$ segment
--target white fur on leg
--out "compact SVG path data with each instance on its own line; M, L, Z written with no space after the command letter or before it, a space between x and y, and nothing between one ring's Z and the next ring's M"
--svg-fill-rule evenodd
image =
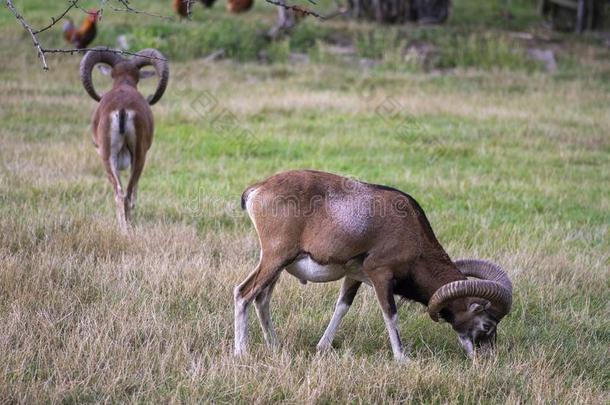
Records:
M409 360L408 356L404 353L400 339L398 328L398 319L397 314L390 316L383 314L386 327L388 332L393 353L395 360L403 362Z
M330 349L337 330L341 323L343 318L347 313L356 294L360 284L362 281L345 277L343 281L331 320L317 346L317 351L324 351ZM350 301L349 305L346 301Z
M129 231L128 214L125 206L126 198L122 190L119 185L118 193L115 195L115 199L117 219L121 228L122 232L126 234Z
M234 355L239 356L247 353L248 339L247 307L249 303L242 296L240 292L243 287L257 274L260 266L260 261L258 266L247 276L245 280L234 289L234 324L235 332ZM262 250L261 252L261 262L262 260Z
M248 344L247 337L248 333L247 328L248 327L247 320L247 304L239 293L239 287L237 287L234 294L235 316L234 325L235 331L234 356L242 356L246 354L248 349Z
M260 296L256 298L254 302L255 308L264 337L267 346L272 349L276 349L278 345L276 333L271 319L270 308L270 302L272 290L271 285L261 293Z
M343 302L341 295L336 304L331 320L317 346L317 351L325 351L330 349L335 335L338 328L343 318L348 311L350 306Z

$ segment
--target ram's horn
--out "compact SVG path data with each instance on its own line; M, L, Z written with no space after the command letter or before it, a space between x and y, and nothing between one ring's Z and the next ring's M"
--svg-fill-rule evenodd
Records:
M428 308L429 314L433 320L438 321L438 314L450 301L458 298L473 297L478 297L490 301L498 320L509 313L512 303L512 284L504 271L496 264L483 260L468 259L454 262L458 268L464 275L478 278L480 280L461 280L449 283L443 286L437 290L429 301Z
M165 91L169 80L169 64L167 60L158 50L149 48L139 51L133 61L139 69L146 66L153 66L159 78L159 82L154 94L148 97L147 99L150 105L155 104L161 98Z
M95 65L99 63L103 63L113 67L119 62L125 60L120 55L105 47L96 47L86 53L80 64L80 76L84 87L88 94L95 100L99 102L101 98L95 90L92 80L92 70Z

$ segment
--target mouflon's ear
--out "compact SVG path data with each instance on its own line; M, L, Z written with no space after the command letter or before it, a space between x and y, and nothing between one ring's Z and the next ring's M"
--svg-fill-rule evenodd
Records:
M141 70L140 69L139 74L140 79L144 79L155 76L157 74L153 71Z
M112 68L109 66L102 64L98 64L97 66L101 73L107 76L110 76L112 71Z

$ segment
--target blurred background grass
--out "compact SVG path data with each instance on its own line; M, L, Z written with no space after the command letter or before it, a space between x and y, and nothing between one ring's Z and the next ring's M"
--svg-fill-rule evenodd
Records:
M539 41L549 40L549 36L537 11L537 2L533 0L514 0L508 8L504 1L483 2L465 0L453 3L449 22L441 26L425 26L407 25L385 26L337 17L324 21L309 17L296 26L289 38L279 43L269 42L264 35L275 22L276 8L263 1L257 1L250 12L238 15L229 14L221 1L209 10L196 3L193 7L192 21L180 20L174 16L170 1L132 2L132 7L172 18L168 20L129 13L113 12L109 7L99 26L100 30L94 45L116 46L118 37L123 35L132 50L155 46L173 60L185 60L202 57L220 49L224 50L226 56L239 61L259 60L264 52L271 62L288 62L290 51L317 55L324 54L325 45L352 46L359 57L379 59L387 64L404 55L409 46L422 42L434 47L438 56L426 69L440 68L533 69L541 65L528 59L525 42L509 33L542 33ZM36 27L49 23L49 14L63 10L60 3L52 5L38 0L19 2L18 6ZM578 36L553 33L553 42L567 40L577 46L603 43L605 37L593 34ZM63 46L59 25L42 35L43 42L49 47ZM323 14L337 8L332 1L324 0L314 7ZM391 68L407 70L422 67L415 64L393 63ZM85 10L100 6L98 1L88 0L79 2ZM11 15L4 10L0 20L11 25L14 21ZM77 22L84 17L80 10L73 10L70 14ZM561 57L572 58L571 50ZM511 17L502 15L507 9Z

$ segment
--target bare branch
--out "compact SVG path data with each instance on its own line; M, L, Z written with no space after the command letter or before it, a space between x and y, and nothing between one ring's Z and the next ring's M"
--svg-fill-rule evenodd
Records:
M48 66L46 60L44 51L42 48L37 36L33 31L31 27L16 9L13 4L12 0L6 0L6 5L11 11L30 35L37 50L39 56L42 62L44 70L48 70Z
M84 13L90 15L91 13L90 11L84 8L77 4L75 4L74 7L78 9ZM104 4L106 0L100 0L100 13L103 12L103 4ZM77 3L76 1L75 3Z
M100 47L96 48L84 48L80 49L76 48L70 49L50 49L42 48L42 53L63 53L72 55L76 53L97 52L109 52L117 54L133 56L138 56L149 59L166 61L168 60L164 58L160 58L152 56L141 56L134 52L132 52L121 50L104 47Z
M144 15L161 19L168 21L176 21L176 19L172 17L162 15L148 12L135 9L129 5L128 0L116 0L125 8L118 8L114 6L109 2L107 3L112 11L119 12L125 12ZM187 11L190 18L190 7L191 1L189 0L187 6Z
M57 17L51 17L51 24L45 27L34 32L35 36L49 29L55 25L58 22L63 19L68 12L74 7L76 7L79 0L71 0L69 5L64 11L64 12Z
M323 20L327 20L346 13L348 10L339 10L328 15L322 15L312 10L296 5L290 5L286 4L281 0L266 0L266 2L283 8L287 10L292 10L292 11L306 15L310 15L319 19ZM313 1L309 0L313 4L317 4Z
M92 51L94 52L107 51L118 54L125 55L136 56L137 54L133 52L112 49L108 48L60 49L49 49L45 48L38 38L38 34L46 31L51 28L60 21L65 18L67 14L71 9L75 8L80 10L87 14L92 14L83 8L78 4L79 0L68 0L69 3L66 9L56 17L51 17L51 23L43 28L37 30L32 27L18 11L15 7L12 0L5 0L7 6L11 11L15 17L29 34L37 51L37 53L42 62L44 71L49 69L47 63L45 54L50 53L63 53L72 55ZM174 20L169 17L163 16L134 9L129 4L129 0L115 0L120 2L125 8L121 9L110 6L113 11L120 11L146 15L172 21ZM104 6L109 0L100 0L100 12L102 12ZM148 56L143 56L150 59L164 59Z

